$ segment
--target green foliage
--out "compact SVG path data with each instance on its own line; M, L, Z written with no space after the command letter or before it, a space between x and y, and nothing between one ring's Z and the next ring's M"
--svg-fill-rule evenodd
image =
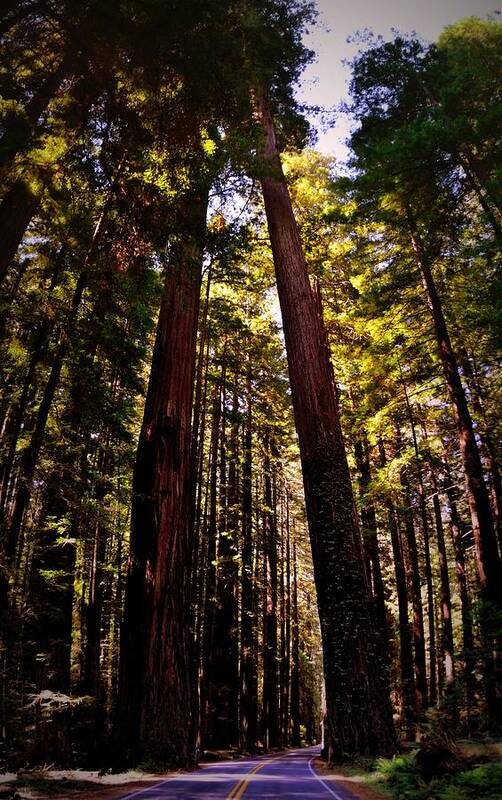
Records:
M397 756L391 761L382 759L378 761L377 768L382 777L384 786L389 788L393 797L397 800L480 800L500 800L502 796L502 765L494 763L478 766L457 774L440 778L435 778L429 782L424 781L417 769L414 755Z

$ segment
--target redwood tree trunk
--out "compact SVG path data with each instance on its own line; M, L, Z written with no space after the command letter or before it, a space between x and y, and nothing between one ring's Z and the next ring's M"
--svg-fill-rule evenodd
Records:
M372 620L371 602L364 568L362 544L358 526L340 422L332 370L324 327L320 316L318 303L313 295L295 219L277 148L272 118L265 97L259 93L255 97L255 108L264 136L261 180L282 314L296 427L298 433L307 512L322 633L327 706L326 733L327 754L330 759L361 753L391 753L396 749L388 687L384 675L384 666L379 662Z
M365 496L371 479L370 465L367 440L363 438L355 442L355 461L359 472L359 483L362 503L361 514L361 519L363 538L367 561L369 565L369 572L370 588L373 601L375 618L378 627L377 631L379 647L383 658L389 651L389 636L385 598L385 591L381 567L378 542L376 513L373 504L368 502Z
M440 572L441 600L441 620L442 626L441 645L446 691L454 684L455 676L454 644L453 631L451 597L447 555L442 516L439 489L430 450L427 451L431 484L433 492L433 504L437 541ZM427 430L424 422L422 426L424 440L427 441Z
M476 679L475 675L476 661L474 646L473 624L471 604L467 579L464 550L462 540L462 525L457 507L455 490L453 486L448 463L445 458L444 465L445 469L446 487L445 491L450 509L450 529L454 550L458 594L460 598L463 642L464 680L465 678L468 722L476 702Z
M296 543L296 539L293 535L293 582L292 605L292 629L291 672L291 743L293 747L299 747L301 743L300 732L300 672L299 639L298 587L298 573Z
M191 761L190 688L190 584L192 544L189 527L191 462L191 419L202 261L206 225L207 191L195 190L183 202L181 234L173 244L160 312L144 414L134 470L131 528L131 542L121 646L119 701L120 734L126 739L125 757L134 760L148 758L157 763L186 765Z
M406 474L403 470L401 474L401 482L403 489L403 498L404 506L403 513L408 550L409 580L413 610L413 626L414 660L416 707L417 714L421 715L427 706L428 692L426 668L425 641L422 601L421 594L421 583L416 536L411 505L410 493Z
M266 454L264 464L264 524L263 529L264 587L263 642L263 706L261 730L264 749L275 748L278 744L278 661L277 600L278 596L277 575L277 543L276 510L275 498L272 485L270 450L270 442L265 442Z
M502 572L493 523L489 497L484 478L482 466L471 418L444 316L441 302L427 257L419 234L412 221L412 243L415 250L429 307L433 321L439 354L457 428L467 488L476 554L476 560L482 598L498 608L502 608Z
M416 703L412 635L412 631L408 613L408 593L406 581L406 573L401 542L394 504L389 496L386 502L387 518L391 539L398 606L399 632L399 640L402 714L405 733L408 738L413 738L415 731ZM386 464L386 456L384 444L380 439L379 444L380 459L382 466Z
M239 679L238 648L238 615L236 545L239 515L236 511L238 498L237 493L238 428L236 420L238 412L238 401L237 380L234 384L232 407L233 424L231 429L228 474L228 482L226 488L226 525L220 524L220 532L218 546L216 590L213 639L211 659L212 711L213 718L211 724L211 746L218 748L226 748L238 745L238 701ZM221 481L224 480L224 461L222 453L221 464ZM222 424L222 451L225 447L223 433L224 429L224 418Z
M248 365L246 394L247 405L244 440L242 509L241 594L241 643L240 666L240 709L239 720L240 726L239 737L240 749L245 752L254 750L256 742L257 728L257 674L255 658L255 649L254 626L256 621L254 595L253 564L252 497L252 418L251 373Z
M38 208L42 197L42 189L34 189L24 179L19 179L10 187L0 204L0 285L3 284L9 268L16 254L27 228Z
M480 620L485 652L485 686L487 706L492 730L499 730L502 725L502 641L499 618L502 607L502 567L499 555L489 495L485 482L481 460L470 413L443 311L441 300L437 291L428 256L425 250L420 234L410 213L408 215L412 244L415 251L433 323L441 363L457 429L465 477L472 524L481 599Z

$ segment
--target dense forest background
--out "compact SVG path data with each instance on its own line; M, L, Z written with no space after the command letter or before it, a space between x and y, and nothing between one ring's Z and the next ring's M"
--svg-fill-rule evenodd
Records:
M319 741L323 720L327 758L393 754L401 743L433 734L440 740L501 734L501 619L500 334L500 22L468 19L447 28L434 46L400 34L390 43L369 36L353 65L351 162L345 170L317 151L292 89L310 57L300 37L316 16L309 4L292 0L100 2L25 0L1 4L0 130L1 544L0 586L2 759L14 767L44 763L85 766L190 764L202 750L263 750Z

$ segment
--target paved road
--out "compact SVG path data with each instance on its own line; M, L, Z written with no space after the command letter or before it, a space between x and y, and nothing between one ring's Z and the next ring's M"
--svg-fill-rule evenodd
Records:
M316 775L313 766L313 760L319 753L319 747L291 751L278 757L264 757L239 761L224 762L214 765L207 766L195 772L168 779L147 789L127 795L123 800L187 800L195 798L202 800L251 800L256 797L264 800L278 798L285 800L329 800L330 796L336 800L355 800L354 796L331 779L327 782Z

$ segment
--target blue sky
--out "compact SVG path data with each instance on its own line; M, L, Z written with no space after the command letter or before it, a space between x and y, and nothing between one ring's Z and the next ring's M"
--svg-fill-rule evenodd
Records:
M368 28L387 39L392 38L392 27L404 33L414 31L422 38L434 41L445 26L464 17L474 15L482 18L502 11L502 0L418 0L414 2L408 0L317 0L320 16L319 26L306 37L306 44L317 53L317 61L306 70L298 95L302 101L327 107L337 106L346 96L350 69L341 62L353 58L359 47L346 41L358 30ZM348 152L343 143L349 132L351 122L343 115L337 113L335 127L326 132L319 131L317 148L325 153L334 154L338 160L343 160Z

